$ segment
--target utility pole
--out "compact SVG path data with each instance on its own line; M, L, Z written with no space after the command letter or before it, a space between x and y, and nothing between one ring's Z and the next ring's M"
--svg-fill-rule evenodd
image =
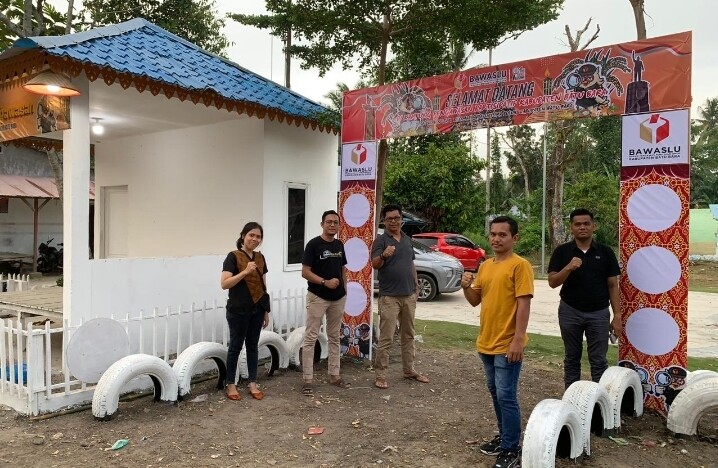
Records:
M485 209L486 213L485 218L485 233L487 237L489 235L490 215L491 204L490 199L491 166L491 134L490 136L491 129L489 120L487 117L486 156L487 161L486 172L486 194ZM492 62L492 47L489 50L489 58L488 65L491 66Z

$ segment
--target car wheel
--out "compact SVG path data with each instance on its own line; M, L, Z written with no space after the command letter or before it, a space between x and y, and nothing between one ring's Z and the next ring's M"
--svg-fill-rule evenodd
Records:
M433 278L425 274L421 273L417 275L419 287L419 291L418 300L422 302L431 301L437 294L437 290L438 290L436 282Z

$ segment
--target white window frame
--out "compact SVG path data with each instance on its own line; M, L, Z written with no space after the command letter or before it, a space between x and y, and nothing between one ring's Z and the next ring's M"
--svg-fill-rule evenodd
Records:
M310 185L305 183L291 182L285 181L283 192L283 233L282 237L283 253L283 271L287 272L292 271L301 271L301 261L297 263L288 263L288 238L289 230L288 219L289 215L288 196L290 189L297 189L304 190L305 196L305 215L304 238L304 244L308 239L308 219L310 196Z

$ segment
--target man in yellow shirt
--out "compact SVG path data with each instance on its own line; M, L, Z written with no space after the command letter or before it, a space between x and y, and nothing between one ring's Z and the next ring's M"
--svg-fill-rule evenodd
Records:
M475 278L469 271L463 274L461 284L465 297L473 307L481 303L480 330L476 346L483 363L489 391L491 395L498 425L499 433L494 439L480 446L481 453L498 456L494 468L512 468L520 466L520 446L521 420L517 394L519 377L525 348L528 341L527 331L530 309L530 302L533 296L533 269L528 261L514 253L513 249L518 239L518 223L508 216L498 216L490 222L489 240L495 256L481 265Z

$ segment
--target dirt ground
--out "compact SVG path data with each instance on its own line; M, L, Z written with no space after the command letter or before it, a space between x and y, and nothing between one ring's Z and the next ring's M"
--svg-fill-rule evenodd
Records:
M202 402L185 401L175 406L142 398L121 402L119 416L110 422L96 422L89 410L38 421L20 417L7 408L0 408L0 465L56 467L129 466L133 467L228 466L445 466L492 466L494 460L464 442L478 437L491 438L495 430L494 417L478 357L471 352L437 351L418 346L416 367L431 377L429 385L401 379L398 345L393 349L389 390L375 390L368 364L349 360L342 361L343 376L354 386L346 391L326 384L324 362L319 365L320 378L313 398L300 395L301 373L289 369L259 380L267 396L263 401L254 401L245 394L241 402L229 402L216 387L216 379L194 384L189 400L199 396ZM714 466L718 457L718 417L712 415L701 422L701 429L713 437L685 440L670 437L660 416L648 414L640 418L625 417L620 435L631 444L619 447L614 441L593 437L591 458L583 458L583 467L687 467ZM545 398L560 398L563 390L561 369L529 356L522 371L520 396L524 425L536 403ZM107 450L117 439L129 439L129 445L117 451ZM308 435L308 428L315 426L325 429L322 435ZM556 466L575 466L572 461L559 459Z
M718 293L718 262L708 262L702 261L700 262L691 262L689 269L689 285L691 286L695 285L700 288L700 290L708 292L714 292Z

